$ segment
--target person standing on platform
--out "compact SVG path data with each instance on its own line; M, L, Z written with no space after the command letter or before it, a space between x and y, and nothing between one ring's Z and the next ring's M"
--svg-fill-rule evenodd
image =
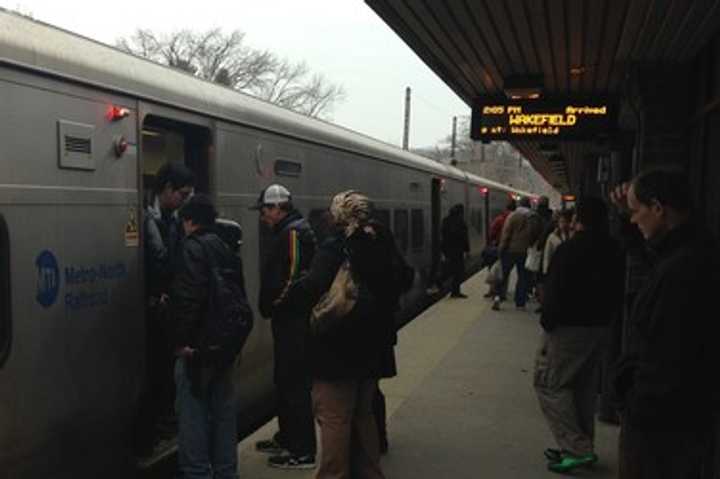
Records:
M217 213L210 199L204 195L195 195L179 211L186 237L181 248L178 271L172 285L172 320L174 332L176 399L179 429L178 440L178 477L185 479L198 479L211 477L217 479L237 479L237 407L232 375L236 355L234 350L208 349L205 343L208 337L208 322L218 323L223 320L209 315L222 313L210 307L213 291L211 276L215 267L233 273L223 278L235 282L235 306L240 306L252 323L251 310L247 301L241 260L213 230Z
M515 211L517 205L514 199L509 199L505 209L494 218L490 226L489 237L489 243L483 253L483 265L491 269L495 262L500 260L498 250L502 232L505 222L511 213ZM501 284L496 284L490 281L490 286L488 292L483 296L486 298L491 298L500 293Z
M528 278L529 282L528 289L528 294L533 296L538 300L541 294L543 276L544 278L542 263L543 263L544 243L547 238L546 233L550 231L553 227L553 212L549 207L549 198L546 196L541 196L538 200L535 212L540 223L539 227L540 233L535 243L529 247L528 256L531 252L540 260L536 263L537 268L531 271L526 265L526 270L528 270ZM541 309L537 311L541 313Z
M465 276L465 259L469 251L468 229L464 219L464 206L458 203L451 208L447 217L443 219L441 230L441 238L442 251L447 261L449 271L452 277L452 286L450 298L467 298L467 296L461 292L460 288Z
M260 211L260 220L272 230L272 243L267 246L261 272L261 285L259 299L259 311L264 318L271 318L274 344L274 378L278 400L278 419L279 429L273 438L256 442L257 451L273 454L268 460L268 466L286 469L309 469L315 467L316 442L311 400L311 380L307 355L307 343L309 331L308 312L282 299L284 295L294 282L306 274L315 252L316 242L315 235L309 224L293 206L290 193L283 185L273 184L262 191L256 205L252 209Z
M549 470L556 472L565 472L598 461L594 451L594 419L599 377L600 362L606 343L609 325L621 311L623 296L623 255L619 246L609 235L607 207L599 198L586 197L578 203L574 236L558 248L550 265L545 285L545 300L541 317L543 333L535 364L534 385L540 406L558 446L545 451Z
M522 197L515 211L508 217L504 225L500 243L498 248L503 268L503 281L500 292L494 299L492 309L499 310L501 301L505 301L511 270L516 267L518 276L515 292L515 304L518 309L524 309L527 301L529 282L529 276L525 266L528 248L536 242L542 233L540 218L535 212L530 209L530 200L526 197Z
M310 308L319 303L334 282L341 265L348 264L360 293L350 311L341 316L325 320L324 327L318 326L316 317L311 342L314 411L320 428L322 448L316 479L347 478L380 479L384 477L379 461L378 425L373 414L373 403L377 395L378 378L395 375L395 363L392 349L396 338L395 314L402 291L412 284L412 272L400 256L390 229L371 219L371 201L360 192L349 190L333 197L330 209L335 232L323 242L307 276L294 284L287 295L291 301L306 302Z
M648 277L639 290L627 326L627 344L616 369L615 387L621 403L620 479L648 479L652 478L687 479L700 477L714 461L712 448L717 414L720 409L720 386L717 380L717 366L720 362L720 351L717 346L720 335L720 324L711 312L716 308L715 297L720 278L717 241L694 218L692 194L687 177L681 171L657 169L641 173L629 184L620 185L611 194L612 200L629 221L639 228L649 248L652 267Z
M490 227L489 240L491 246L498 247L500 242L504 225L507 219L517 208L517 202L513 199L509 199L505 209L493 219Z
M180 163L165 163L157 172L154 179L153 194L144 215L144 245L146 304L147 352L147 372L145 389L142 394L136 428L135 449L139 458L146 458L158 453L176 435L176 423L173 404L175 395L173 376L174 357L172 348L168 313L170 286L177 268L178 256L183 236L182 228L176 212L192 193L195 179L192 171Z
M544 244L543 263L543 276L547 276L551 262L557 249L570 238L571 229L570 227L574 214L574 210L563 210L558 214L557 225L548 236Z

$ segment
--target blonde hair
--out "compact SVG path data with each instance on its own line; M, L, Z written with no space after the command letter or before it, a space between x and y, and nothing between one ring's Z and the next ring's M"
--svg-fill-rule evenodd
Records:
M371 204L369 198L363 194L355 190L350 190L336 194L331 202L330 212L336 224L344 229L346 237L352 235L357 229L361 225L365 223L369 220L371 211Z

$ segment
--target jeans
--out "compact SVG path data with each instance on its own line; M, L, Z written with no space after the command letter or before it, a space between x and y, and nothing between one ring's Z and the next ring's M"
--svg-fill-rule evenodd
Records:
M525 267L525 262L527 257L527 253L513 253L507 252L502 254L501 259L503 270L503 283L500 296L505 299L508 287L509 277L513 267L517 267L517 271L518 277L515 289L515 304L520 307L524 307L527 301L528 296L529 278L529 273Z
M178 417L178 479L237 479L237 445L236 404L232 380L232 368L222 372L216 372L211 369L205 369L195 378L200 382L199 386L200 398L193 394L192 382L188 376L188 359L177 357L175 365L176 397L176 409Z

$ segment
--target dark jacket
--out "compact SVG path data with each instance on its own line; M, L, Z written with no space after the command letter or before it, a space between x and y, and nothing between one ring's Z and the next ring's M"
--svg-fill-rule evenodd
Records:
M617 371L616 387L626 411L627 420L632 424L647 428L696 427L708 422L710 412L718 409L718 394L717 366L720 362L717 343L720 338L720 329L715 310L715 300L720 272L717 244L708 233L692 225L684 225L649 243L653 265L651 273L639 292L630 318L627 349L620 361Z
M238 280L244 292L245 288L241 259L230 250L225 242L213 232L201 228L189 236L182 243L177 273L172 283L171 294L172 315L174 328L174 347L180 347L187 346L196 347L202 342L208 305L209 287L209 278L211 259L206 255L212 253L215 265L232 265L233 269L239 272Z
M563 326L596 326L609 325L621 311L623 298L624 258L619 245L606 234L581 231L558 247L549 268L545 283L545 293L540 324L547 332Z
M330 287L340 266L346 258L350 258L352 267L360 282L366 286L375 300L374 313L343 325L343 328L319 337L312 337L310 341L309 354L314 377L326 380L363 379L385 377L395 374L392 348L396 341L395 313L398 308L399 296L412 285L412 271L397 250L391 232L379 223L371 222L373 234L361 229L345 240L341 235L330 236L321 245L314 259L308 275L296 282L288 293L288 299L296 304L303 303L309 310Z
M452 211L443 221L441 230L442 238L442 252L447 258L460 256L469 251L468 228L461 214Z
M144 222L144 234L146 285L148 296L156 298L168 293L179 259L179 252L183 238L182 227L177 217L170 212L160 210L157 200L155 204L147 207Z
M282 311L276 311L275 303L279 299L290 283L296 280L307 272L312 261L316 246L315 234L309 224L297 210L293 210L279 223L273 227L273 233L271 243L264 249L265 255L261 271L261 284L259 298L259 311L264 318L283 316L282 312L291 313L294 309L292 304L285 303L286 308Z

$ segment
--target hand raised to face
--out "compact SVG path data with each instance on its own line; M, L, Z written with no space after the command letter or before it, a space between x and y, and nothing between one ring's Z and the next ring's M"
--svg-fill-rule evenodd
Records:
M628 205L627 195L630 188L630 183L626 182L618 185L610 192L610 199L613 204L618 208L619 212L626 215L630 215L630 209Z

